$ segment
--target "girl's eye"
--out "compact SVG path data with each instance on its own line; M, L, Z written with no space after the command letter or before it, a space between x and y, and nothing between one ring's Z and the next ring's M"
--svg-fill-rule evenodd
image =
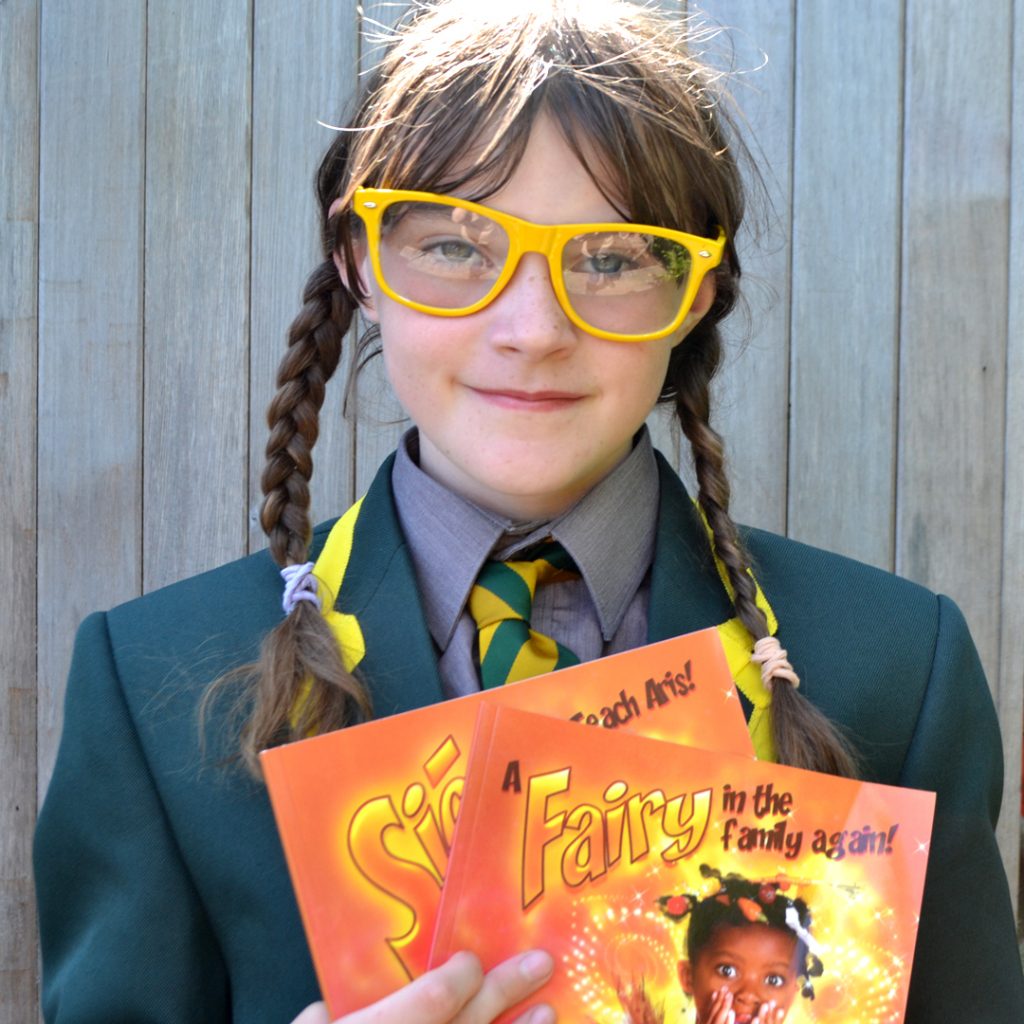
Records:
M786 982L786 978L779 974L773 973L765 976L765 984L770 987L775 987L780 988L785 986Z
M599 275L617 275L633 266L632 261L621 255L609 252L593 254L585 262L587 272Z
M473 245L462 239L449 239L423 243L420 248L426 253L451 262L467 262L476 258L480 258L480 253Z
M727 978L732 978L736 977L738 972L736 967L734 965L727 963L717 964L715 971L720 977Z

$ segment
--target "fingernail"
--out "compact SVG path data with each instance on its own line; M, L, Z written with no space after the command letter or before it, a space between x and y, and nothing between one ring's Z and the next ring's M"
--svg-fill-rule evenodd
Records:
M527 1019L527 1024L556 1024L556 1015L554 1009L547 1005L542 1004L534 1008L530 1013Z
M531 982L540 981L550 976L553 972L554 964L550 955L542 951L534 951L524 955L520 963L520 970L524 978Z

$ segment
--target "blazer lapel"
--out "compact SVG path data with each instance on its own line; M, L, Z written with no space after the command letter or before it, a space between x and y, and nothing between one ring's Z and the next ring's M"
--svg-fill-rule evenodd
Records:
M376 717L383 717L443 700L434 645L425 621L408 548L400 528L391 489L392 455L381 465L363 501L354 532L352 554L336 605L337 609L356 616L364 636L366 653L355 672L370 684Z
M717 572L703 523L681 481L660 453L656 452L660 482L659 509L648 618L648 642L654 642L723 623L733 617L735 613Z

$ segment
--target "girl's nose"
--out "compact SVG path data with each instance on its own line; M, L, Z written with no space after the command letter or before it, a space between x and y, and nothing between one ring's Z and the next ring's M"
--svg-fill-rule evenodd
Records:
M492 322L489 334L492 342L504 348L518 351L536 358L542 358L570 347L576 342L575 328L564 312L554 291L547 261L541 254L527 253L521 259L511 279L490 308Z

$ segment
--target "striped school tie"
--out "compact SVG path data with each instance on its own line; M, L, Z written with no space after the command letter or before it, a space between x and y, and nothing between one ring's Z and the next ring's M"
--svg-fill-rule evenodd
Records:
M487 689L579 663L579 657L552 638L529 628L529 621L537 586L554 581L578 578L579 574L572 559L559 543L549 542L529 552L534 556L531 560L492 561L485 564L470 594L468 608L478 627L479 660L482 686Z

